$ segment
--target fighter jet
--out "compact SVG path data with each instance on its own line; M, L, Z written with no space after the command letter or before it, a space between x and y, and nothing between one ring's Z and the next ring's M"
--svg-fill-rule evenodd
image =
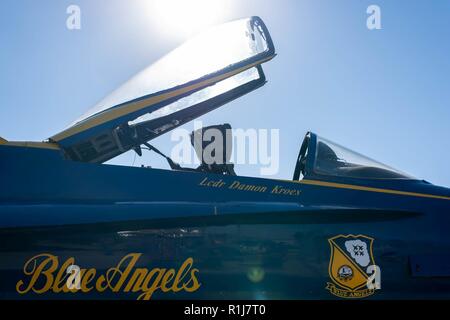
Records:
M301 145L292 178L283 180L241 176L226 151L233 149L229 139L223 139L222 152L212 163L202 157L209 144L202 137L207 130L213 129L227 136L232 130L231 124L220 124L193 131L191 139L200 163L198 167L184 168L152 145L152 140L168 132L264 86L267 81L262 66L277 55L267 27L260 17L250 17L218 26L199 34L142 71L65 129L42 142L19 142L0 139L0 298L53 298L198 299L383 299L450 298L450 190L413 177L348 149L312 132L307 133ZM144 276L134 273L145 267L179 271L186 260L195 276L183 286L176 287L174 275L158 280L151 295L146 294ZM113 165L106 162L130 150L140 156L145 152L153 152L165 158L170 169ZM81 284L66 291L69 269L73 264L81 268ZM121 273L106 288L102 283L115 275L114 270ZM90 280L94 283L90 290L83 290ZM92 278L86 280L89 270L94 270ZM426 153L426 145L417 148Z

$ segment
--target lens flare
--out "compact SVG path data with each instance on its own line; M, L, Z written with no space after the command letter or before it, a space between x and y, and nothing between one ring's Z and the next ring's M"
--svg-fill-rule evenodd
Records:
M230 10L231 4L229 0L155 0L148 4L152 12L152 19L156 19L161 31L171 35L186 37L194 34L209 26L223 22L224 18Z

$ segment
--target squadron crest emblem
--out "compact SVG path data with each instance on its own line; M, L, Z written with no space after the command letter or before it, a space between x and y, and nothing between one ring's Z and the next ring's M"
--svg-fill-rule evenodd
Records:
M331 252L329 266L329 274L333 283L327 283L326 289L336 296L344 298L361 298L369 296L373 294L375 290L380 288L378 281L380 274L379 268L375 263L372 249L374 239L363 235L338 235L328 240L330 245Z

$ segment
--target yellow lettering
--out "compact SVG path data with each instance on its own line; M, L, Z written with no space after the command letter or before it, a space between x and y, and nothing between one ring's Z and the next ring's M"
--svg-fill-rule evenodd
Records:
M32 290L37 293L43 293L48 291L51 287L53 283L53 272L57 269L58 265L58 258L50 254L44 253L33 257L25 263L23 270L25 275L31 276L30 282L28 284L24 289L20 289L25 283L22 279L17 283L16 287L17 293L24 294ZM37 281L42 274L45 278L45 282L41 289L38 289L34 287ZM36 264L39 259L44 259L39 263L36 267Z

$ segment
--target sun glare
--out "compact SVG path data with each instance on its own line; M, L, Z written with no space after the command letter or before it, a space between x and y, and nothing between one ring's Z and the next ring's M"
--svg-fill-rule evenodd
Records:
M190 36L210 26L221 22L227 14L230 9L231 5L229 0L155 0L150 3L152 14L152 19L155 19L162 31L168 35L185 37Z

